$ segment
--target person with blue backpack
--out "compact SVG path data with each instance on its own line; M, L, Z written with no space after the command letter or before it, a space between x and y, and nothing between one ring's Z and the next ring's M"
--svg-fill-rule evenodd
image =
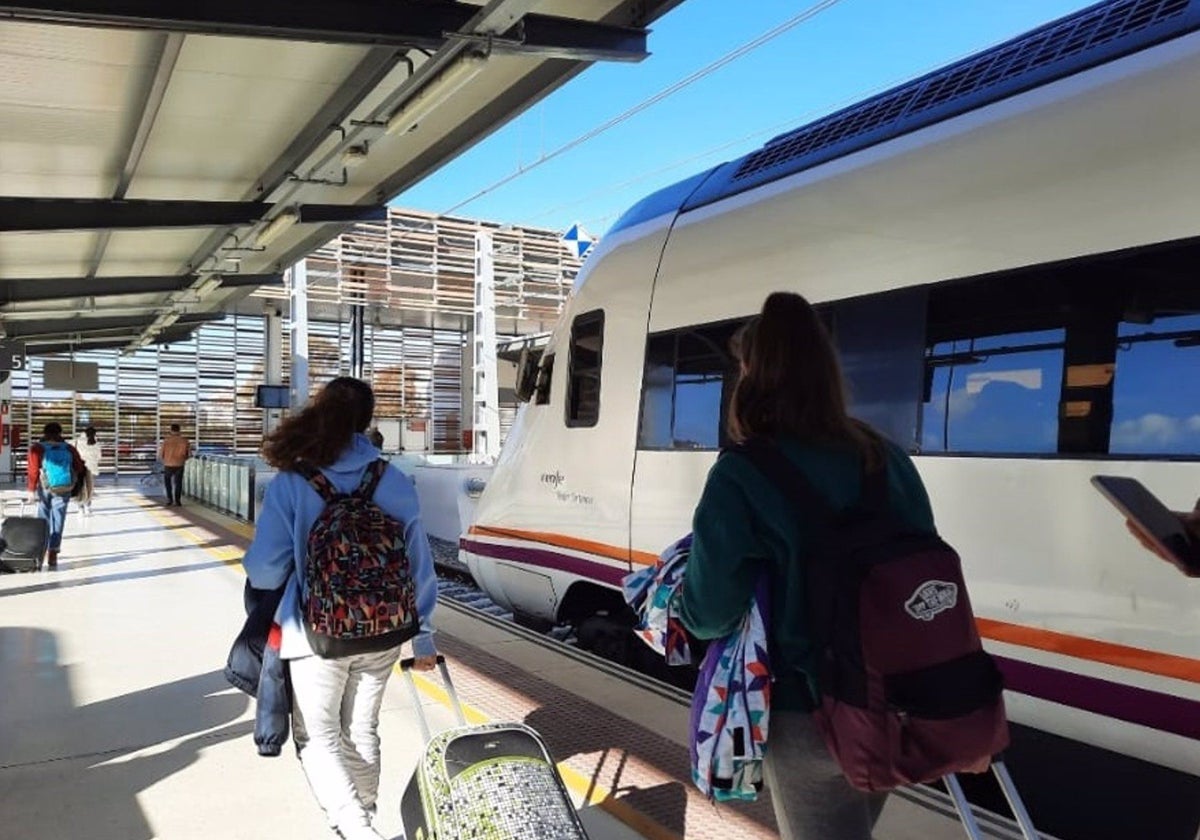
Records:
M47 568L56 570L70 498L87 470L78 450L63 440L61 424L51 421L44 426L42 438L31 446L27 462L27 489L30 503L38 504L39 516L48 522Z
M912 461L901 448L850 415L835 347L816 310L800 294L774 293L734 339L733 354L741 369L729 402L726 431L731 444L712 467L694 515L692 540L678 609L683 626L698 639L723 640L738 632L755 603L765 607L769 672L769 719L758 719L765 736L764 774L782 839L869 840L889 789L963 770L980 771L1007 742L999 673L979 643L956 553L937 538L929 498ZM938 726L946 736L944 744L924 735Z
M436 667L432 619L437 600L437 581L413 483L385 461L366 436L375 407L371 386L357 379L341 376L328 383L303 409L291 415L268 437L263 450L265 460L280 471L267 488L253 540L242 562L252 588L283 591L268 641L277 640L279 655L287 663L292 693L292 726L298 755L311 788L332 829L347 840L380 840L373 826L380 775L379 714L385 688L404 642L411 641L418 671Z

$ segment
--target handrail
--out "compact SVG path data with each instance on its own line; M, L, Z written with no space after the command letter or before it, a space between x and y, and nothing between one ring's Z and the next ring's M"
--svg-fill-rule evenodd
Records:
M257 460L253 457L214 455L205 454L189 458L185 465L183 493L189 498L225 514L250 522L255 521L255 488Z

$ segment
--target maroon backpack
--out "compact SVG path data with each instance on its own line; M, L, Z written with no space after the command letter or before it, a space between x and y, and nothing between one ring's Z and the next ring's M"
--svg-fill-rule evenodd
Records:
M1007 747L1008 734L999 669L982 647L956 551L935 535L915 531L889 512L886 466L864 473L862 499L849 509L838 513L777 446L753 441L730 450L749 458L795 507L820 523L814 549L805 558L807 600L818 663L814 721L850 783L861 790L878 791L934 780L953 772L986 769L987 761Z

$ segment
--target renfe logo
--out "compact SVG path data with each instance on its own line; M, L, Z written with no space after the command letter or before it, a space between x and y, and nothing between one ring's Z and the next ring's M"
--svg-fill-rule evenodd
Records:
M958 587L955 583L935 580L930 580L919 585L917 589L905 604L905 609L913 618L924 621L930 621L940 613L954 608L957 604Z

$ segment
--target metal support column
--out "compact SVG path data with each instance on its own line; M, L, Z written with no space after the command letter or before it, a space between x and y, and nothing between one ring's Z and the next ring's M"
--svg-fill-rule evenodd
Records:
M304 405L309 395L309 365L307 280L306 261L301 260L291 268L290 326L291 348L291 374L290 387L292 408L297 408Z
M474 323L472 341L472 392L473 396L471 461L479 463L494 463L500 453L500 437L494 273L493 240L490 232L478 231L475 238L475 251L476 261Z
M364 374L365 340L365 307L361 304L353 304L350 308L350 338L351 346L350 375L361 380Z
M0 430L4 431L0 439L0 474L7 476L13 473L15 466L15 452L11 446L11 436L10 427L19 421L11 411L12 397L12 372L8 372L7 376L0 384Z
M264 313L263 349L264 353L264 385L283 385L283 322L281 310L272 304ZM263 413L263 434L264 438L275 430L281 419L281 411L277 409L265 409Z

